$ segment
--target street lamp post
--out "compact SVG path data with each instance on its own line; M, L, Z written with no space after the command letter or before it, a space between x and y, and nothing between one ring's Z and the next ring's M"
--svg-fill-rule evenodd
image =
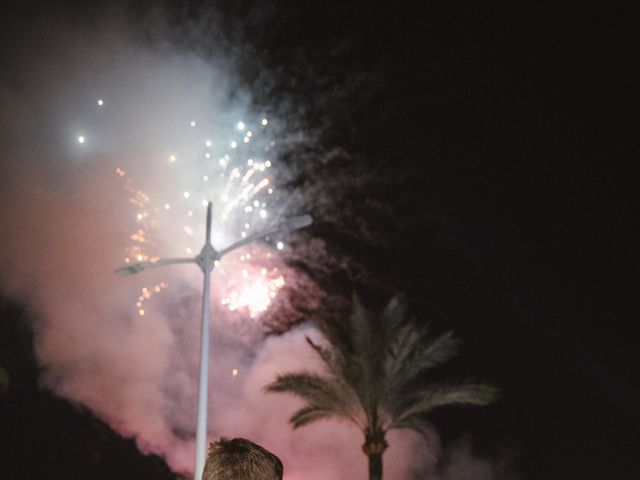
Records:
M199 254L192 258L181 258L163 259L153 262L149 261L132 264L115 270L116 275L126 276L138 273L146 269L172 264L195 263L201 268L204 276L201 318L201 340L199 364L198 404L195 462L194 480L200 480L204 466L205 460L207 425L208 371L209 343L210 293L211 274L217 261L221 259L224 255L242 246L271 234L295 230L306 227L312 223L312 218L309 214L288 219L261 232L247 237L219 251L215 250L211 243L211 227L212 203L208 202L205 244Z

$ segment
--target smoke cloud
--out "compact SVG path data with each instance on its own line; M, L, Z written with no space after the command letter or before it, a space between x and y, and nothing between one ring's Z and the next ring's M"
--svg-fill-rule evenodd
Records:
M113 276L113 269L122 264L135 213L124 183L115 172L119 168L137 182L136 187L152 196L168 190L181 192L196 164L191 151L179 158L179 167L168 172L166 159L174 146L185 144L185 126L193 119L210 122L211 129L264 115L251 109L251 92L241 92L235 83L231 61L206 59L171 48L166 42L150 41L138 33L139 27L106 13L85 24L60 14L34 21L1 84L2 165L0 277L4 291L22 299L37 312L36 346L43 386L76 403L85 405L123 435L134 437L141 451L161 454L177 473L188 476L193 465L201 275L195 266L183 266L126 278ZM265 336L264 322L287 328L318 308L324 297L312 280L284 264L275 249L264 244L242 252L272 253L272 265L283 274L287 285L266 314L252 319L244 309L233 312L221 307L216 289L226 278L215 273L210 392L209 437L240 435L251 438L280 455L286 464L286 479L330 480L366 470L366 460L360 449L363 435L351 426L328 422L291 432L286 420L300 403L289 396L265 395L261 390L276 374L304 365L311 369L319 367L303 337L318 334L308 322L279 336ZM409 478L412 472L435 463L435 457L420 458L421 440L407 433L393 434L385 468L389 479ZM136 298L142 289L162 282L169 286L145 302L145 315L137 315ZM279 140L295 136L286 131L286 119L274 119L271 126ZM291 199L279 198L277 217L296 212ZM157 238L155 247L169 257L178 243ZM312 239L315 255L322 255L323 243ZM195 236L203 237L199 223Z

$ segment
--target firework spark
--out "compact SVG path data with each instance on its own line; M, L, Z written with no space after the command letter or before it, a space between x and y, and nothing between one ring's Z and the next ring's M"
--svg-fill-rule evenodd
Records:
M271 135L268 118L261 117L252 122L239 121L229 128L208 129L205 122L191 120L187 125L191 131L184 135L184 145L175 145L168 157L157 159L167 171L163 174L177 180L175 189L167 189L155 195L145 192L123 167L116 168L115 173L122 181L132 209L132 228L125 247L123 260L126 264L147 261L156 262L162 257L174 255L189 256L199 251L203 239L196 233L203 229L201 210L212 200L214 225L212 242L218 249L265 228L276 215L272 215L274 189L270 174L274 164L273 154L276 143ZM220 304L232 312L241 312L255 318L265 311L285 283L284 275L273 264L271 249L255 245L243 248L241 255L230 255L217 265L216 273L222 280ZM167 281L144 287L135 305L139 316L145 315L144 304L153 295L168 287ZM284 244L280 239L273 239L277 249L282 251Z

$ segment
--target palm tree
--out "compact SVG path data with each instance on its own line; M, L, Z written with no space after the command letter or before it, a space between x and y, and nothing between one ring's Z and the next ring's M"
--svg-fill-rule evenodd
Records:
M369 459L369 480L382 480L382 456L388 445L385 439L386 432L395 428L409 428L426 435L424 415L439 407L454 405L488 405L497 399L498 391L494 386L466 381L451 383L426 383L424 377L427 372L455 357L460 350L460 341L450 332L431 338L428 324L421 325L408 317L406 300L400 296L393 297L380 314L375 315L365 309L355 295L352 311L346 324L319 323L320 328L328 343L325 347L315 343L307 337L307 341L323 361L325 372L321 374L305 371L278 375L275 381L265 387L266 392L287 392L298 396L308 402L289 419L294 429L318 420L330 418L345 419L354 423L363 431L365 439L362 449Z

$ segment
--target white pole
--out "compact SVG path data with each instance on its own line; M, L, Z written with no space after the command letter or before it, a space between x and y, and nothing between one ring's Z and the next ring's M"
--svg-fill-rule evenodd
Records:
M211 272L205 272L204 277L201 328L201 343L199 364L198 405L197 421L196 450L194 480L200 480L203 472L205 460L207 429L207 414L208 376L209 342L210 282Z
M217 255L210 242L211 234L211 215L212 205L209 201L207 212L206 236L205 245L197 260L199 265L203 271L204 276L201 321L201 343L199 363L198 405L194 480L200 480L204 468L206 452L207 428L208 382L209 347L210 305L210 289L211 275Z

